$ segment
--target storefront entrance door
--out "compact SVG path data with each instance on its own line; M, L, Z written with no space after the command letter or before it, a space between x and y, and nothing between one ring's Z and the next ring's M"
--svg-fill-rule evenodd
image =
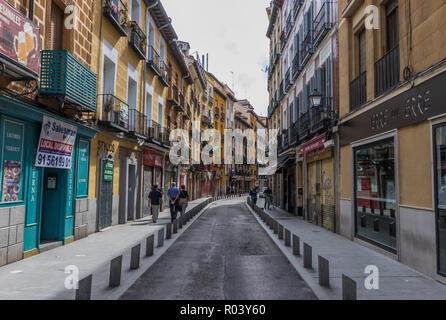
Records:
M63 231L64 221L62 220L64 217L62 208L65 208L63 198L66 198L66 192L64 192L68 183L67 178L67 170L47 168L44 171L43 202L43 206L41 224L41 240L58 241L63 240Z
M111 174L113 171L113 162L104 159L101 163L101 177L100 179L98 200L99 204L99 213L98 226L99 230L102 230L112 226L112 215L113 193L113 175L107 175L105 166L109 165L111 169Z
M437 241L438 271L441 275L446 275L446 125L443 124L442 126L435 128L434 136L435 138L435 164L436 178L435 189L437 224Z

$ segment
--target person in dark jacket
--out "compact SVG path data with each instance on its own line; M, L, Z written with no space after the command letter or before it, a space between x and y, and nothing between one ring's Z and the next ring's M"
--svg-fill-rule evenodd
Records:
M186 209L188 205L189 197L187 190L185 185L182 185L181 188L179 198L179 206L181 214L185 214L186 213Z
M151 210L151 213L153 218L153 222L156 223L157 222L160 210L161 201L163 196L161 192L159 191L158 187L159 186L155 184L152 188L152 189L148 196L149 206L149 210Z

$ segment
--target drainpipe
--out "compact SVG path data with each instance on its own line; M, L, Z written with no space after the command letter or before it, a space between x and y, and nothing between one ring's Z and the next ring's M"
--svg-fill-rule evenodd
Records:
M33 21L34 11L34 0L29 0L29 9L28 16L31 21Z

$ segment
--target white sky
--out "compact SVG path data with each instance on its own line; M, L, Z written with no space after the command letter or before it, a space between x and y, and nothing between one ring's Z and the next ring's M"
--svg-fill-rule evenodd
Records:
M213 73L218 79L232 87L234 77L234 89L238 99L249 99L258 115L266 115L268 105L267 76L264 71L268 63L269 43L266 35L268 21L265 9L269 4L270 0L161 0L168 15L172 18L172 22L179 39L191 43L191 53L198 51L200 55L209 53L209 72Z

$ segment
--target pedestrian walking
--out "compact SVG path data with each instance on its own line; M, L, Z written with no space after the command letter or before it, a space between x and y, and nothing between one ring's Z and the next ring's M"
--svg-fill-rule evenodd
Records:
M182 185L181 188L179 198L179 207L182 215L186 213L186 209L188 205L189 197L187 190L185 185Z
M174 222L174 220L176 220L179 208L179 198L180 192L179 188L176 187L176 183L172 181L171 187L168 191L169 204L171 217L171 221Z
M252 201L254 204L255 206L257 202L257 186L254 186L250 191L250 193L249 193L251 197Z
M269 210L271 206L273 198L272 194L272 190L268 186L266 190L264 191L265 197L264 209L268 209Z
M155 184L152 188L152 189L148 196L148 201L149 209L152 215L152 217L153 223L157 223L158 218L160 210L160 207L162 199L162 194L159 190L157 185Z

